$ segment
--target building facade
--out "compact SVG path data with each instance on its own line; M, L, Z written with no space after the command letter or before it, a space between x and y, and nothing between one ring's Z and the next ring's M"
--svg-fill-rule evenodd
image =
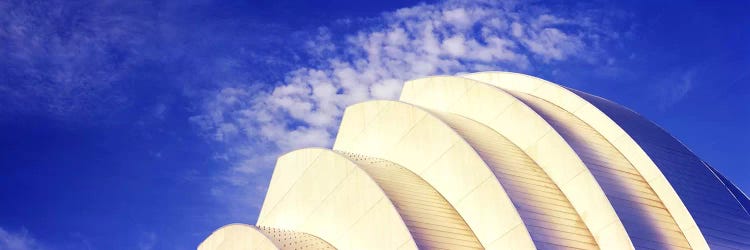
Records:
M233 224L220 228L200 244L199 250L231 249L570 249L750 249L750 200L741 190L661 128L631 110L602 98L564 87L527 75L504 72L483 72L457 76L435 76L405 82L399 101L369 101L349 106L344 113L333 149L310 148L293 151L279 157L256 226Z

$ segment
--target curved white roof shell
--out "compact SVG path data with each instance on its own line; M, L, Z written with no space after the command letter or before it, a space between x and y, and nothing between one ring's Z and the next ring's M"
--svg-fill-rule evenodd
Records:
M750 249L750 199L727 178L710 166L661 128L631 110L604 99L527 75L505 72L482 72L457 76L434 76L406 82L399 101L367 101L346 108L333 149L310 148L294 151L279 158L256 226L231 224L214 232L198 248L202 250L226 249L636 249Z

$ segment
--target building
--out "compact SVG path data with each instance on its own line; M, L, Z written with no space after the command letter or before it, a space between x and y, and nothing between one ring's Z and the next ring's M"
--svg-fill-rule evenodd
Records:
M522 74L499 72L483 72L458 76L435 76L405 82L399 101L370 101L356 104L346 108L333 149L309 148L287 153L279 158L256 226L233 224L214 231L198 249L287 249L324 248L356 249L475 248L498 249L556 249L560 248L607 249L750 249L750 200L737 187L660 127L628 109L605 99Z

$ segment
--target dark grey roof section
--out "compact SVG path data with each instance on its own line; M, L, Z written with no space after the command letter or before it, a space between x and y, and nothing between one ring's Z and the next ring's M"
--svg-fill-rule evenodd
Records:
M738 203L742 206L746 213L750 214L750 200L746 194L741 190L732 182L729 180L717 170L711 166L711 165L704 161L704 163L720 180L734 196Z
M624 107L603 98L572 89L569 89L598 108L621 127L644 151L653 161L668 180L683 202L701 230L711 248L750 249L750 216L734 196L732 192L727 192L727 188L701 160L683 144L657 125L638 114Z

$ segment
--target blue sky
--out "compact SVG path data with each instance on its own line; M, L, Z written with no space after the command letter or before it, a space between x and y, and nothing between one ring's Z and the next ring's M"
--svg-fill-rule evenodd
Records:
M328 1L144 1L0 1L0 249L191 249L218 226L234 222L254 223L273 168L274 160L282 152L306 146L330 146L344 106L368 99L396 98L403 80L430 75L489 70L506 70L530 74L622 103L658 123L745 190L750 190L750 160L747 156L750 140L747 124L750 120L750 32L749 3L741 1L620 2L505 2Z

